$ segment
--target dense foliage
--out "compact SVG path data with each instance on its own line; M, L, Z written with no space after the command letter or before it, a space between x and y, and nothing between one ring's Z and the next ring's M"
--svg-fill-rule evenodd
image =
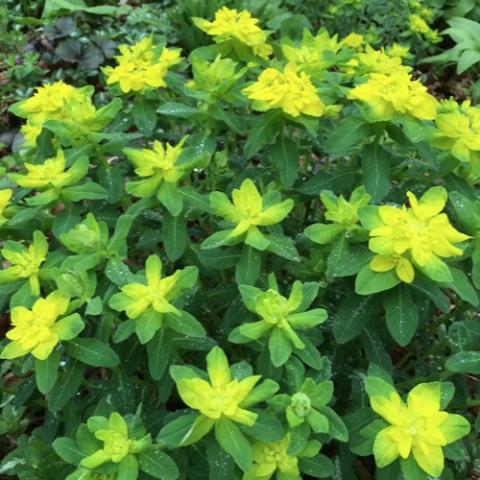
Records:
M238 479L251 480L318 478L399 480L470 479L480 475L480 198L480 106L474 106L477 93L479 12L474 2L349 0L336 2L194 1L134 4L58 0L19 2L3 1L2 114L5 123L0 192L1 271L0 410L0 476L30 480ZM453 70L465 76L447 78Z

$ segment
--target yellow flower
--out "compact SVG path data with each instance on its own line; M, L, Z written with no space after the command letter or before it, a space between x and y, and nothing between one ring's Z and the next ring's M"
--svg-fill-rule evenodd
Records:
M437 129L431 141L432 145L443 150L450 150L453 156L460 161L466 163L470 163L475 170L474 174L476 177L480 176L480 106L471 106L470 101L465 101L460 105L452 100L447 100L440 103L437 117L435 121Z
M304 72L297 73L297 66L289 62L282 72L274 68L268 68L263 71L256 82L242 90L243 94L253 101L253 108L260 111L279 108L291 116L296 117L302 114L318 117L324 114L325 107L308 75Z
M7 220L3 215L3 213L5 209L9 203L11 199L13 192L11 189L2 189L4 190L0 190L0 225L4 224Z
M409 16L409 22L411 31L416 33L425 34L429 32L430 28L426 22L422 17L417 14L413 14Z
M379 468L383 468L392 463L399 458L406 460L411 456L422 470L432 477L439 477L444 469L444 462L443 447L467 435L470 430L470 424L463 416L452 414L440 410L441 386L439 382L419 384L409 392L406 404L393 387L379 378L367 377L366 386L372 409L390 425L378 432L375 438L373 448L376 463Z
M366 75L374 73L378 73L387 75L397 73L400 71L409 72L412 67L402 65L402 58L396 51L385 51L382 47L380 50L376 50L369 45L366 45L365 52L358 52L356 56L347 62L346 74Z
M388 271L395 267L398 275L404 281L412 281L412 270L407 263L413 263L432 279L440 282L451 281L451 275L448 266L440 259L461 255L463 250L453 244L468 240L468 236L456 230L450 223L446 214L442 212L448 196L447 191L442 187L432 187L418 200L412 192L407 193L411 207L381 206L374 212L364 214L362 221L370 231L369 249L380 256L372 261L371 268L375 271Z
M130 91L139 92L152 88L166 87L165 76L169 68L181 61L180 53L180 49L169 49L165 47L159 55L157 49L153 44L153 37L149 36L144 38L132 46L123 45L119 45L120 55L116 56L117 66L113 67L105 67L103 70L107 77L107 85L118 83L122 92L129 93Z
M391 119L397 114L407 114L422 120L432 120L436 118L437 101L419 81L414 81L406 71L400 71L387 75L374 73L369 76L368 81L353 88L348 94L348 98L352 100L357 100L363 103L365 107L364 111L364 115L367 120L371 122L387 121Z
M396 43L393 43L387 50L387 54L391 57L405 58L405 57L409 56L409 47L407 46Z
M286 43L282 43L282 51L288 62L296 64L299 70L301 70L312 75L320 75L322 70L329 68L336 63L336 59L333 54L339 50L341 45L337 40L337 36L330 37L327 31L320 32L314 37L308 30L304 30L303 37L300 46L296 47Z
M126 185L126 191L131 194L138 197L145 197L154 195L158 190L162 182L174 184L184 176L186 172L192 165L188 162L181 164L178 161L180 156L183 151L183 146L188 137L184 137L177 145L173 146L168 143L163 146L160 141L155 140L153 144L153 149L140 149L126 148L122 150L135 167L135 173L140 177L149 177L145 180L129 182Z
M245 179L239 189L234 189L232 193L233 204L223 192L211 192L210 197L210 204L215 213L236 226L234 228L217 232L205 241L201 248L214 248L224 244L237 244L244 240L246 244L263 251L270 245L270 241L263 234L258 227L273 225L279 223L287 216L294 206L294 201L290 199L271 201L266 205L265 199L269 193L262 197L251 179ZM278 198L273 190L269 199Z
M364 41L364 37L361 35L354 32L352 32L343 39L339 44L343 47L349 47L354 49L358 49L363 45Z
M56 157L45 160L43 164L35 164L25 163L25 167L27 171L26 175L20 174L10 174L9 178L21 187L26 188L35 189L39 191L43 191L51 188L58 189L75 184L87 174L89 163L87 157L83 157L76 161L70 168L66 169L66 164L63 150L58 150Z
M254 54L265 59L271 55L272 51L272 47L266 43L267 39L267 34L257 25L259 20L253 17L249 11L244 10L239 12L235 9L231 9L224 6L215 13L214 21L211 21L193 16L192 20L196 26L209 35L213 36L215 41L219 43L227 40L234 39L251 48Z
M223 417L245 425L252 426L257 418L257 414L246 409L242 406L261 377L260 375L249 376L240 380L232 379L227 358L222 350L218 347L214 347L207 356L207 363L208 381L198 377L181 379L176 382L179 394L183 402L191 408L198 411L210 420L211 427L218 420Z
M36 144L36 140L42 129L42 125L35 125L27 121L21 128L21 132L25 140L25 144L30 147L34 147Z
M0 284L11 283L23 279L28 279L30 286L33 295L39 295L40 291L39 277L40 267L46 258L48 250L48 243L46 238L40 230L33 233L33 242L27 249L21 243L9 241L5 242L4 247L1 251L2 255L10 264L10 266L0 271Z
M409 259L399 255L394 254L390 256L376 255L369 264L372 271L379 272L387 272L394 269L399 279L406 283L411 283L413 280L415 275L413 266Z
M258 442L254 443L252 448L253 452L253 459L254 463L251 470L244 475L243 480L268 480L277 472L286 478L301 479L297 456L289 455L288 452L291 437L289 433L279 441L267 443L263 442Z
M31 310L22 306L13 308L11 312L11 323L13 327L7 332L6 337L12 341L0 353L0 358L13 359L30 353L39 360L46 360L60 340L73 340L83 329L85 325L78 314L72 314L57 321L58 317L64 316L68 308L69 298L58 291L54 291L45 298L38 299L34 304Z

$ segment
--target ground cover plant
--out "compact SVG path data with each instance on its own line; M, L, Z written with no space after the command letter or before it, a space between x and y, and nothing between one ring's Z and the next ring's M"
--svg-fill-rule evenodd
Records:
M0 339L0 478L28 480L240 479L251 480L319 478L396 480L473 479L480 477L480 199L480 107L475 105L476 93L478 9L473 2L383 2L379 1L297 2L293 1L120 3L53 0L15 3L5 0L2 117L4 125L0 179Z

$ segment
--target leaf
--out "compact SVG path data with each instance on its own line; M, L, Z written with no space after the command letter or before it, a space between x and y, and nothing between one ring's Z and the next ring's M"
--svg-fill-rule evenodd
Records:
M356 246L351 246L344 235L335 242L334 246L327 259L327 265L326 278L330 281L336 277L342 277L354 275L359 272L364 265L368 262L371 257L371 254L368 249Z
M168 366L172 349L172 340L171 335L166 328L160 328L152 339L147 345L148 365L150 374L153 379L157 381L161 379Z
M315 478L331 478L335 472L335 468L333 463L329 458L322 454L318 454L312 458L301 458L299 464L300 468L302 472Z
M244 155L246 160L248 160L260 150L263 146L272 141L281 128L283 121L282 114L277 110L273 110L261 115L253 122L252 126L247 135L247 141L244 147Z
M270 336L268 345L270 353L272 364L276 367L283 365L288 359L292 351L292 347L291 342L282 329L278 328L274 328Z
M55 412L63 408L68 401L77 393L83 377L84 365L80 362L76 360L72 360L68 365L64 376L55 386L50 392L48 398L48 407L50 411Z
M177 448L190 432L195 421L200 416L196 413L188 413L180 416L169 422L162 428L157 436L157 442L159 442L160 447L173 448Z
M284 235L271 234L265 236L269 241L270 243L267 250L273 253L290 261L296 262L300 262L300 257L296 248L294 240Z
M68 344L68 353L74 358L94 367L100 367L113 368L119 365L119 358L118 356L111 347L97 339L93 338L77 338L64 343Z
M325 151L330 154L341 154L359 145L369 137L372 133L370 125L361 117L349 116L337 123L328 136L324 144Z
M75 202L82 200L101 200L107 198L108 194L107 190L100 185L94 182L90 181L80 185L67 187L62 190L62 194L64 198L68 201Z
M300 154L296 143L282 135L281 134L272 148L271 157L272 162L276 167L278 172L283 186L286 188L290 188L295 182L298 176L299 162L299 158Z
M52 446L54 450L61 459L70 464L75 465L79 464L82 459L86 457L86 454L82 451L74 440L70 438L65 437L61 437L54 440Z
M390 272L375 272L370 269L369 265L365 265L358 274L355 281L355 290L358 295L369 295L390 289L399 284L400 280L392 269Z
M334 315L332 327L335 339L339 344L343 344L351 340L361 334L366 323L373 312L372 298L368 296L367 297L351 294L344 299L340 305L338 312Z
M461 74L463 73L479 61L480 61L480 51L467 49L468 50L463 51L458 59L457 68L457 74Z
M215 437L223 449L232 456L234 460L241 469L242 471L246 472L250 470L252 465L252 449L250 444L239 428L230 420L225 417L221 417L215 424Z
M366 145L362 152L362 160L363 180L366 190L372 197L372 202L376 203L382 200L387 194L391 188L389 175L391 166L390 155L377 143Z
M399 285L398 287L389 292L382 302L385 309L386 317L386 323L390 333L400 346L406 346L412 339L417 329L419 321L418 309L411 295L410 288L404 285Z
M453 282L443 284L443 286L453 289L460 297L463 300L469 303L475 307L479 306L479 299L477 293L471 284L466 274L462 271L458 269L454 268L450 268L451 273L453 278Z
M245 245L240 259L236 266L235 273L235 277L238 284L254 285L260 274L261 264L261 253L254 249Z
M266 412L259 412L257 419L254 425L250 427L242 426L241 428L244 432L258 441L265 442L273 442L281 440L285 434L285 430L282 424L277 417L270 413Z
M480 374L480 351L463 351L455 354L446 360L446 366L447 369L453 372L457 372L475 374Z
M341 190L349 190L353 185L358 175L358 168L353 168L345 167L338 170L334 173L327 173L323 171L320 171L301 184L296 186L297 190L302 194L315 196L320 194L324 189Z
M188 238L186 218L179 216L174 217L170 213L166 212L164 216L162 227L162 234L163 242L167 256L173 262L181 258L185 250Z
M156 109L154 103L148 100L144 97L142 95L138 95L135 100L134 106L131 113L132 113L133 120L138 129L147 137L151 137L154 131L156 125L157 119Z
M60 356L61 358L60 351L56 350L51 353L47 359L43 360L35 359L35 376L37 387L41 393L46 394L53 388L58 378L58 369L60 362Z
M419 291L423 295L427 297L434 302L434 303L441 311L445 313L450 310L450 301L448 297L429 279L417 273L415 279L411 286Z
M139 469L155 478L166 480L175 480L179 475L179 471L174 461L166 453L162 452L158 445L153 445L152 447L138 455Z

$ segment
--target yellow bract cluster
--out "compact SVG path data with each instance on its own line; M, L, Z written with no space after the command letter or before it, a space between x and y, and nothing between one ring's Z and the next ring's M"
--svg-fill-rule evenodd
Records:
M0 190L0 225L4 224L7 220L3 215L3 213L5 209L9 203L13 194L13 190L9 189L2 189L4 190Z
M408 48L398 45L394 45L390 48L386 50L382 49L376 50L369 45L366 45L364 51L359 52L347 62L345 70L347 74L356 74L364 75L374 73L378 73L388 75L400 71L409 72L412 68L402 64L402 58L408 54Z
M131 91L140 92L150 88L166 87L165 76L169 68L181 61L180 53L180 49L167 49L166 47L159 53L157 48L153 45L153 37L149 36L144 38L132 46L120 45L119 49L121 53L119 56L115 57L117 61L117 66L113 67L107 67L103 70L107 77L107 85L118 83L121 89L125 94Z
M260 111L279 108L291 116L296 117L302 114L318 117L324 114L325 110L325 106L317 93L315 88L310 79L310 76L303 72L297 73L297 66L293 63L289 63L285 68L283 72L274 68L268 68L263 71L256 82L242 90L242 93L250 99L254 101L253 108Z
M405 404L392 386L387 390L388 394L370 396L371 405L373 410L387 421L390 425L380 431L375 438L373 449L377 466L382 468L390 464L400 457L406 460L411 454L420 468L433 477L439 477L444 468L444 458L442 447L459 439L468 434L470 427L468 421L460 415L452 414L440 410L441 387L439 383L425 383L417 386L409 393Z
M36 138L41 131L43 124L49 120L56 120L63 121L73 119L79 124L87 124L95 118L96 110L91 101L91 95L93 90L89 87L77 88L60 81L54 83L37 88L36 92L32 97L20 103L18 110L20 114L28 119L27 123L22 127L22 132L25 138L26 143L30 146L35 145Z
M418 81L414 81L407 72L401 70L397 72L393 72L388 75L377 73L372 73L366 82L355 87L348 93L348 98L354 100L358 100L365 105L365 116L370 122L375 122L391 120L397 114L408 114L419 119L428 120L433 120L436 116L437 102L435 98L427 92L427 88Z
M395 268L398 276L402 281L409 283L413 281L414 273L412 262L420 268L431 278L438 281L450 281L451 277L447 265L440 259L461 255L463 250L453 244L467 240L468 236L456 230L450 223L446 214L441 213L447 200L447 191L442 187L434 187L428 190L418 201L413 193L407 192L411 207L382 206L378 208L378 217L370 223L370 234L369 249L378 255L373 259L370 265L371 269L378 272L389 271Z
M239 12L235 9L231 9L227 7L222 7L215 13L215 17L213 21L195 17L192 19L196 26L208 34L214 37L215 41L222 42L230 39L234 39L251 48L254 54L266 59L272 52L272 47L266 43L267 39L267 33L258 26L258 19L252 17L251 13L245 10Z

